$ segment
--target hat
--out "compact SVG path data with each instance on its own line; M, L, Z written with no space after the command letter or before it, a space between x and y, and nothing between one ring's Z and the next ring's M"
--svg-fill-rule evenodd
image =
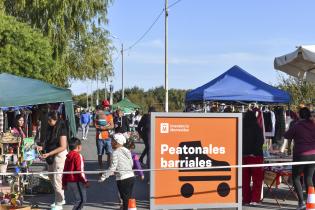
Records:
M113 137L113 138L118 144L123 145L126 143L126 139L124 135L120 133L116 133L118 134L114 134Z
M102 102L102 106L105 107L109 107L110 105L109 101L107 100L103 100Z

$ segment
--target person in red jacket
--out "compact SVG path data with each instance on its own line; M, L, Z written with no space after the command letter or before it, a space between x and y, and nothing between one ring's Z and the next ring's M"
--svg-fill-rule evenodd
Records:
M86 187L87 189L89 187L89 183L86 177L84 172L80 173L72 174L63 174L62 181L63 189L65 190L69 189L68 190L73 193L75 200L73 210L78 210L82 209L87 200L86 191ZM81 141L77 138L75 138L75 137L71 139L69 146L71 151L68 154L66 159L64 168L64 172L71 172L84 171L84 161L83 156L79 153L82 149Z

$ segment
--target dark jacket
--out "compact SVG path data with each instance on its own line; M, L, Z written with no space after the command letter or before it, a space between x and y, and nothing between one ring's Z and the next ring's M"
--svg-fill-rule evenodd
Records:
M244 119L243 124L243 155L250 155L259 156L263 156L263 149L262 149L264 142L264 138L262 130L259 126L258 123L247 123Z
M150 136L150 128L151 124L150 120L151 122L150 116L149 114L145 114L141 119L138 125L137 130L140 136L144 141L148 141Z
M314 123L310 120L301 120L297 122L283 135L287 139L293 139L294 141L294 145L293 152L294 156L299 156L303 153L311 150L315 150L315 127Z
M124 133L129 131L129 120L126 116L122 116L122 117L117 116L115 117L114 117L115 133Z

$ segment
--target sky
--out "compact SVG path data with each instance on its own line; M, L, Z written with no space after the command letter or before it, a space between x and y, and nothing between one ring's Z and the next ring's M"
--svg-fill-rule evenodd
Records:
M313 14L315 5L315 1L311 0L259 0L182 0L169 9L168 24L168 34L169 88L192 89L200 86L212 80L236 64L263 81L270 84L277 84L280 73L273 68L273 61L275 57L294 51L296 46L314 44L315 31ZM120 51L123 42L125 50L143 35L163 9L165 0L114 0L113 4L108 9L108 16L109 22L106 28L114 38L112 39L117 51L113 52L114 66L114 76L111 80L115 91L120 90L122 85L121 76L121 60ZM147 35L135 46L130 50L126 51L124 57L124 88L137 86L146 90L152 88L164 85L164 16L163 14ZM97 89L96 81L73 81L71 88L74 94L78 94ZM173 4L177 0L169 0L169 5ZM98 84L103 89L104 84Z

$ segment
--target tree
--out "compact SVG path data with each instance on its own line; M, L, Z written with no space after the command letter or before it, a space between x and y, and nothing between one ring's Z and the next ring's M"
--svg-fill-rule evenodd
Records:
M292 98L292 100L291 104L295 106L299 106L301 104L313 104L315 101L315 85L312 83L307 82L304 80L300 80L296 78L292 77L284 78L286 77L280 77L279 79L279 83L278 87L290 93Z
M153 88L147 91L145 91L138 87L129 88L125 89L125 97L132 101L132 102L141 106L143 111L146 112L150 106L155 106L158 111L164 111L164 87L159 87ZM169 89L169 110L172 112L179 111L183 111L185 107L185 100L186 90L174 89ZM85 107L86 105L86 94L82 94L74 97L74 101L80 106ZM121 91L119 90L114 93L114 104L121 100ZM96 90L93 94L93 98L96 99ZM104 98L102 93L100 100L103 100ZM104 93L104 89L99 91ZM90 101L90 96L89 99Z
M112 65L112 60L111 53L112 49L108 40L106 32L94 26L93 25L92 31L77 39L72 40L70 47L66 55L67 62L65 66L72 78L81 79L99 79L103 81L113 74Z
M20 1L10 0L0 0L0 6L7 14L15 17L20 21L30 24L34 28L39 29L44 35L48 37L53 48L53 52L52 56L56 63L56 70L52 82L60 86L68 86L68 79L96 79L96 75L100 76L100 79L104 79L112 73L111 53L110 42L108 38L108 32L103 28L107 23L107 9L112 0L92 0L88 1L84 0L24 0Z
M17 21L16 18L5 15L0 12L0 73L5 72L21 76L34 78L46 81L50 80L54 73L54 63L52 57L52 48L48 39L43 36L40 31L32 29L31 27L24 23Z

